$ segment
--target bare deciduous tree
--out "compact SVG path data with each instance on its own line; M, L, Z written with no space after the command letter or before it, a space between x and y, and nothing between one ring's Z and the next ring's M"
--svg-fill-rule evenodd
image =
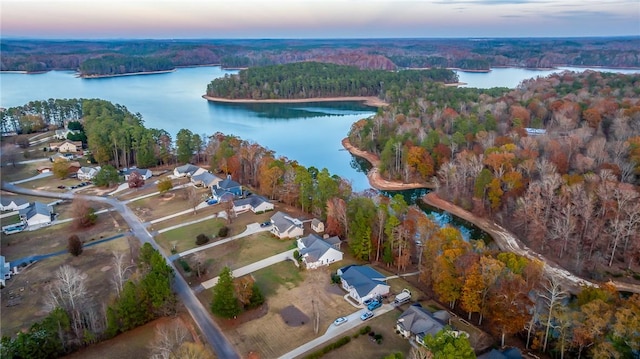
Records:
M156 359L165 359L180 358L179 353L181 345L189 339L190 339L190 334L186 327L182 323L175 319L175 323L171 325L160 325L156 328L154 341L150 345L152 352L151 358Z
M201 197L194 186L189 186L185 189L186 191L186 198L189 205L189 206L193 208L193 215L197 214L197 206L202 202L202 198Z
M135 267L129 263L125 259L125 252L115 252L114 250L113 254L112 265L114 269L112 280L115 286L116 290L116 294L119 298L119 296L127 279L127 275L131 268Z
M68 265L62 265L55 273L55 280L49 289L49 304L51 308L60 307L70 312L78 310L84 300L87 293L86 282L81 272L77 269Z
M551 328L558 311L558 307L562 306L562 301L568 296L567 292L563 290L558 279L555 277L550 277L544 286L544 292L539 296L543 299L546 312L545 317L545 331L542 351L546 352L548 343L548 339Z

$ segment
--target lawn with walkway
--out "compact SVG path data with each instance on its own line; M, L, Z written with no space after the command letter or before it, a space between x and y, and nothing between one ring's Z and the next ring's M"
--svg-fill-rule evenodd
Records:
M218 233L220 228L224 227L226 223L225 219L213 218L211 219L174 229L159 234L154 238L158 244L164 251L168 255L172 253L172 249L175 248L177 252L181 252L187 250L197 247L196 242L196 237L200 234L204 234L215 241L220 238L213 239ZM197 217L184 215L173 219L166 225L172 222L183 223L192 220L197 220ZM152 229L158 230L159 225L155 225ZM166 222L160 222L164 225ZM166 228L169 226L162 226Z

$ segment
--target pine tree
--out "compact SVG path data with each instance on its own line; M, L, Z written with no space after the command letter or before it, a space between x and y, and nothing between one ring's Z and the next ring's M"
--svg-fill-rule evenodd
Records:
M213 288L213 299L211 305L211 311L216 315L225 318L232 318L240 313L240 307L237 299L235 295L235 291L230 267L225 267L220 274L218 282Z

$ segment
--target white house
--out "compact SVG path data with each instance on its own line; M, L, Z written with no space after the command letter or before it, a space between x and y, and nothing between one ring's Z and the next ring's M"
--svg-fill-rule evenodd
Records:
M234 212L237 214L242 213L247 211L251 211L254 213L261 213L272 210L275 208L273 203L272 203L263 196L255 195L251 195L245 198L236 200L233 201L234 207Z
M59 129L55 131L55 135L54 136L56 139L63 140L67 139L68 134L78 134L81 132L77 130L70 130L66 128L63 129Z
M52 221L52 210L49 205L38 202L32 202L29 206L19 211L19 215L21 220L25 221L29 227L34 226L38 226L50 224Z
M175 177L183 177L187 176L190 177L198 172L198 173L205 172L207 171L197 166L190 164L186 164L175 168L173 173Z
M17 211L21 209L29 207L29 202L26 200L18 197L10 196L4 196L0 198L0 210L5 211Z
M99 171L100 171L101 167L97 166L98 167L81 167L77 172L77 178L80 180L92 180Z
M325 266L329 264L343 259L343 253L339 250L341 242L339 237L335 236L330 238L324 239L315 234L311 234L297 240L297 246L303 262L305 263L307 269L315 269L321 266Z
M12 273L10 268L10 264L9 262L5 262L5 257L1 255L0 256L0 283L3 288L6 284L5 281L11 277Z
M147 169L130 168L122 171L123 174L125 178L125 181L128 181L131 174L135 172L139 173L142 177L143 180L147 180L152 177L152 173L151 170Z
M363 266L351 265L342 268L337 271L337 273L341 278L341 282L342 286L357 303L362 304L365 300L382 296L386 296L389 292L390 286L386 284L386 277L369 266Z
M316 218L314 218L311 223L311 229L316 232L319 233L320 233L324 232L325 228L324 227L324 223L318 219Z
M271 221L273 225L271 231L274 235L281 239L288 238L295 238L303 235L304 231L302 222L299 220L291 217L282 212L278 211L271 217Z
M413 304L397 318L396 328L404 338L414 338L419 344L424 344L423 338L427 335L430 334L434 336L440 331L445 328L445 323L447 323L450 317L448 313L443 310L432 313L424 308L419 304Z

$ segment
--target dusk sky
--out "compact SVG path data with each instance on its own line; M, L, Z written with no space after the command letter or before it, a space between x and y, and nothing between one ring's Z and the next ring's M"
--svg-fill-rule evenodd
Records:
M25 0L0 0L1 34L3 38L23 37L34 38L219 38L340 38L397 37L532 37L640 35L640 0L631 0L414 0L236 0L230 1L208 0L120 0L98 1L76 0L59 1Z

